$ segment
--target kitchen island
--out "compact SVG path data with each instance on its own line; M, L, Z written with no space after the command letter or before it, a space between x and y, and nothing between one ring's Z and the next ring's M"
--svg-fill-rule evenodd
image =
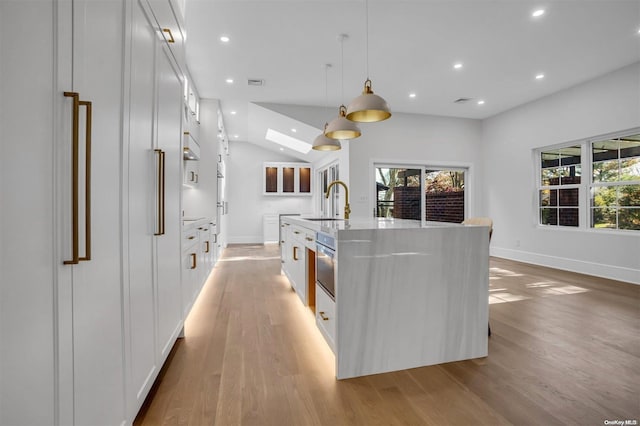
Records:
M487 227L396 219L367 218L344 220L322 220L300 217L289 217L286 223L333 238L336 246L334 261L335 287L332 309L334 328L323 333L331 345L336 357L336 378L341 379L487 356L489 233ZM327 319L319 307L315 315L320 329ZM318 303L326 303L326 295L318 288L316 296Z

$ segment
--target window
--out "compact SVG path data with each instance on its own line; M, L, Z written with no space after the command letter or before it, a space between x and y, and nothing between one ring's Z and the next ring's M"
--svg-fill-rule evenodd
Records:
M339 174L339 164L336 162L318 170L318 187L320 195L319 198L319 207L322 217L339 217L342 211L340 207L340 197L341 189L340 185L336 185L333 187L329 198L325 198L326 190L331 182L340 179Z
M544 225L579 226L579 185L581 181L581 146L571 146L563 148L541 152L540 156L541 162L540 185L539 193L540 223Z
M601 228L632 230L640 230L640 135L630 136L593 142L591 143L592 163L592 180L590 192L591 226L596 229Z
M430 221L461 223L465 217L465 179L466 169L462 168L418 167L400 167L377 165L375 169L376 173L376 203L375 216Z
M539 170L537 191L539 223L546 226L587 227L597 229L640 230L640 135L636 131L632 134L604 139L592 140L557 148L540 150L538 157Z

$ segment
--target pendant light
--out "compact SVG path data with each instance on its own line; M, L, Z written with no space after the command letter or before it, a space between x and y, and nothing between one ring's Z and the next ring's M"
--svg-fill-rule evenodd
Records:
M365 0L366 38L366 70L367 78L364 84L364 89L361 95L354 99L349 105L346 112L346 118L356 122L376 122L385 120L392 115L386 101L381 97L375 94L372 89L372 84L369 78L369 17L368 0Z
M341 144L339 140L329 138L325 136L324 132L323 132L317 136L313 142L312 149L320 151L333 151L341 149ZM327 82L328 78L327 76L329 68L331 68L332 64L325 64L325 105L328 105L328 95L327 90L328 84ZM325 122L325 131L328 124Z
M339 108L339 116L331 121L325 128L324 135L329 138L334 139L353 139L360 136L361 132L357 124L351 121L346 118L347 110L345 106L341 105ZM348 38L347 34L341 34L337 37L341 45L341 98L343 98L344 76L343 78L344 70L344 51L343 53L344 40Z

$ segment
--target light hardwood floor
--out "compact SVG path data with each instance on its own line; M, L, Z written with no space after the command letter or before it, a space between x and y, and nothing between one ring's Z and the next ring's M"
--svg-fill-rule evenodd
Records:
M489 357L340 381L334 379L334 358L314 324L313 315L301 303L280 271L279 248L274 245L230 245L210 276L185 325L186 338L179 339L134 424L142 425L568 425L603 425L605 420L640 420L640 286L499 259L491 258L490 319L492 334L489 340Z

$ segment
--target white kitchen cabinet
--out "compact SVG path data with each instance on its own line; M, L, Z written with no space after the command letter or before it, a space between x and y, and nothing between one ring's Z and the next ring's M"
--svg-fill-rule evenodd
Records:
M199 179L199 161L191 160L187 160L189 161L184 161L184 165L183 182L184 185L189 187L194 188L198 187Z
M123 368L121 253L120 171L123 109L122 93L124 1L43 1L36 2L0 2L0 38L12 43L1 43L2 81L0 98L4 106L0 125L3 140L1 157L2 245L0 328L0 424L121 424L125 422ZM28 152L29 172L25 174L16 167L24 166L24 152Z
M335 353L336 314L336 306L335 302L320 285L316 284L315 288L316 296L316 323L322 334L334 353Z
M279 230L279 214L263 214L263 244L273 243L277 243L280 235Z
M130 43L131 59L128 71L128 89L131 102L129 112L130 118L126 142L125 175L128 191L124 205L126 226L126 264L125 271L127 338L127 412L130 419L134 418L182 327L181 292L181 237L180 204L182 152L181 110L182 106L182 82L165 43L157 36L146 0L136 0L128 4L131 15Z
M60 359L59 418L60 424L121 424L126 417L122 395L125 389L124 379L122 303L123 290L120 274L121 267L120 186L117 174L120 169L123 113L122 84L123 56L121 51L124 1L101 2L74 0L52 3L57 9L58 37L57 41L56 124L59 130L56 158L56 199L60 201L55 224L60 237L58 292L58 324ZM77 173L73 172L76 157L71 148L74 135L78 138ZM37 403L28 398L29 410ZM63 92L78 93L74 96L63 96ZM72 201L77 196L77 204Z
M186 73L185 52L185 34L182 16L176 2L172 0L141 0L149 3L154 19L152 23L157 34L162 36L170 48L170 52L180 69L182 74Z

